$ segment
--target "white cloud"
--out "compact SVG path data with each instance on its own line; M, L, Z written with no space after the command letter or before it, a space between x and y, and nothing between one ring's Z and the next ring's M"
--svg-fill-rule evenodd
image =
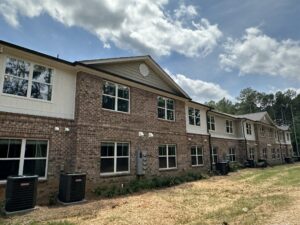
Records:
M289 39L280 41L265 35L260 29L253 27L247 29L245 34L242 38L233 40L234 39L228 39L224 46L225 52L219 55L220 59L220 64L223 69L227 71L231 71L237 69L241 75L246 74L254 74L274 76L281 76L287 78L296 79L300 80L300 42Z
M193 100L202 103L207 102L211 100L218 101L224 97L230 100L234 100L232 96L224 89L217 84L210 82L203 81L198 79L192 79L184 75L180 74L172 75L168 69L165 69L165 70L171 77L180 87L186 91Z
M189 17L193 17L197 15L198 14L196 9L195 6L191 5L188 5L188 6L183 3L181 3L179 7L179 8L174 10L174 14L176 18Z
M268 92L269 93L275 93L279 91L283 92L283 93L289 90L295 91L297 95L300 94L300 88L296 88L292 87L280 89L281 88L277 88L272 86Z
M33 18L45 13L66 26L77 26L85 29L94 34L102 41L104 46L108 49L112 43L121 49L134 50L140 52L154 54L158 56L169 55L174 52L190 57L202 56L211 52L214 48L222 35L216 24L211 25L207 19L203 18L198 21L192 21L190 26L186 26L186 21L173 15L168 14L166 8L169 0L159 0L155 1L141 0L129 0L125 1L121 0L88 0L84 1L80 0L2 0L0 4L0 13L7 22L12 26L16 27L20 26L19 21L19 16L23 16ZM187 15L193 16L197 14L195 7L182 5L177 12L178 16Z

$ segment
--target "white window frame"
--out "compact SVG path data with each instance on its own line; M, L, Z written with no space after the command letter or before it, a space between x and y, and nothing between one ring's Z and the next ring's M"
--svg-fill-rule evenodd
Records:
M251 123L246 123L246 134L248 135L252 135L252 127Z
M204 164L204 150L203 146L195 145L196 146L191 146L191 160L192 158L192 157L196 157L196 164L192 164L192 167L194 167L203 166ZM199 163L198 158L198 157L202 157L202 163ZM195 154L192 154L192 148L195 148L196 151ZM202 150L201 151L201 154L198 154L198 149ZM192 163L192 159L191 162Z
M211 115L208 115L207 118L208 130L213 131L215 131L216 127L215 126L215 117ZM213 125L214 129L212 129L212 127Z
M226 133L231 134L233 134L233 121L231 120L226 120L225 124L226 126Z
M269 137L272 138L273 136L273 129L271 128L269 128Z
M159 161L158 164L159 170L170 170L177 169L177 148L176 144L162 144L160 145L159 144L158 151L158 159L161 158L166 158L167 167L165 168L160 168L159 165ZM175 167L169 167L169 156L173 157L175 156L175 165L176 163ZM166 155L160 155L159 152L159 147L161 147L161 146L165 146L166 148ZM169 154L169 146L175 147L175 155L170 155Z
M188 117L189 125L194 126L199 126L200 128L201 124L201 114L200 116L201 111L198 109L192 107L188 107ZM195 124L191 124L190 122L190 118L192 118L194 123ZM199 125L196 124L196 119L199 119ZM199 115L197 117L196 114L196 110L199 111ZM190 116L190 110L194 111L193 112L192 116L191 114Z
M109 81L105 80L103 81L102 92L102 104L101 106L103 110L106 110L116 112L130 114L130 88L128 86L124 85ZM115 99L114 109L110 109L106 108L103 107L103 96L107 96ZM108 83L115 85L115 95L105 94L104 91L104 86L107 82ZM128 101L128 112L123 111L119 111L118 108L118 99L119 99L123 100ZM118 96L118 91L120 86L128 88L128 99L124 98Z
M45 172L45 176L43 177L38 177L38 180L47 180L48 168L49 150L49 140L45 139L36 138L15 138L11 137L7 138L5 137L1 137L0 139L9 140L7 139L16 140L21 140L21 148L20 157L18 158L0 158L0 161L17 160L19 160L19 168L18 175L23 175L24 168L24 164L25 160L41 160L46 159L46 162L45 167L46 165ZM47 141L47 156L45 157L35 157L25 158L26 142L31 140L32 141ZM0 180L0 184L2 183L6 183L6 180Z
M218 148L216 146L212 146L211 159L212 157L212 164L216 164L218 162ZM217 158L217 162L215 160L215 156Z
M101 164L100 167L100 175L103 176L117 175L124 174L130 174L130 143L128 142L123 142L107 141L103 141L101 142L100 151L100 161L103 157L103 159L114 159L114 172L101 172ZM104 143L114 144L114 155L112 156L102 156L101 154L101 150L102 144L106 144ZM117 159L120 158L128 158L128 171L117 171ZM128 156L117 156L117 145L120 144L128 144Z
M173 99L160 96L158 96L157 99L157 118L161 120L171 121L175 121L175 100ZM164 110L165 111L165 115L164 118L160 118L158 112L158 110L159 108ZM164 107L158 106L158 102L159 98L160 98L164 99L165 103L165 106ZM173 101L173 109L168 109L167 106L167 101L169 100ZM168 119L167 114L168 110L173 112L173 120Z
M260 135L261 137L265 137L265 129L261 124L260 129Z
M255 154L254 149L255 148L251 147L249 149L249 158L250 160L254 160L255 158Z
M42 64L33 62L29 60L24 59L12 56L7 55L5 56L2 64L3 66L2 72L3 76L2 83L0 81L1 87L1 95L6 96L17 98L25 99L29 99L35 101L41 101L45 103L53 103L53 101L54 85L53 85L55 77L55 69L52 67ZM27 80L28 82L27 96L22 96L6 93L3 92L3 88L6 76L15 78L20 79ZM29 74L27 79L25 78L21 78L13 75L9 75L5 73L6 67L6 63L8 59L13 59L21 61L23 61L30 64L29 69ZM51 86L51 100L40 99L31 97L32 83L34 82L44 84ZM42 66L52 70L51 79L51 83L45 83L33 80L33 75L34 65Z
M263 159L267 159L268 157L267 150L268 152L267 148L263 148L262 151Z
M290 134L288 133L286 133L286 140L289 141L290 141Z
M229 159L229 161L232 162L236 162L236 149L234 147L230 147L229 150L229 155L228 153ZM234 161L233 159L234 157Z
M273 160L276 160L276 149L274 148L272 149L271 150L271 156Z

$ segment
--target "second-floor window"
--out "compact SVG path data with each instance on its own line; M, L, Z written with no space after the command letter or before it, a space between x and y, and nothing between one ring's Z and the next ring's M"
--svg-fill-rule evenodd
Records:
M286 133L286 140L289 141L290 141L290 134L288 133Z
M252 134L252 130L251 125L250 123L246 123L246 131L247 135L251 135Z
M157 106L158 114L158 118L166 120L174 121L175 119L175 111L174 100L169 98L161 97L159 96L157 99Z
M189 124L192 125L198 126L202 125L200 123L200 110L192 108L193 107L189 107L188 109L189 117Z
M214 116L212 116L208 115L207 119L208 129L211 130L215 130L215 120Z
M32 64L24 60L12 58L7 58L5 66L5 73L3 86L2 93L7 94L25 97L50 101L52 97L52 86L53 70L44 66L36 64L30 65Z
M260 133L261 137L264 137L265 135L265 129L262 125L260 128Z
M232 134L233 132L233 122L229 120L226 120L226 132Z
M269 128L269 136L270 138L273 137L273 129L271 128Z
M106 81L105 80L103 87L102 104L102 108L121 112L129 112L129 94L130 96L129 88L125 86Z

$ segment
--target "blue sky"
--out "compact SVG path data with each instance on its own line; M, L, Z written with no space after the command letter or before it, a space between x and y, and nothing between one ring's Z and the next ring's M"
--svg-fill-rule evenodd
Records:
M54 56L58 55L62 58L71 61L98 58L105 58L149 54L196 100L203 102L213 99L218 100L223 97L233 100L239 93L242 88L251 87L259 91L268 92L292 88L300 93L300 28L300 2L296 0L255 0L243 1L237 0L169 1L165 0L149 1L142 0L138 1L130 0L126 1L90 0L85 1L55 0L2 0L0 4L0 39Z

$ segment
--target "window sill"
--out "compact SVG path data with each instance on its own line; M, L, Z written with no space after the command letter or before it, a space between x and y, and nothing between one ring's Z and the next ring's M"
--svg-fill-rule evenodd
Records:
M53 101L52 100L50 101L39 99L29 97L25 96L12 95L12 94L1 93L2 96L14 98L25 100L30 101L34 101L44 103L53 104Z
M204 167L204 164L200 164L198 165L192 165L192 168Z
M176 167L172 168L160 168L159 171L162 172L167 171L171 171L178 170L178 168Z
M108 112L112 112L124 114L130 115L130 111L128 112L119 111L110 109L107 109L102 107L103 110Z
M156 118L160 121L169 122L173 123L177 121L174 120L169 120L160 118Z
M131 173L129 172L124 172L122 173L103 173L101 174L100 172L100 177L107 178L111 177L126 176L131 175Z

